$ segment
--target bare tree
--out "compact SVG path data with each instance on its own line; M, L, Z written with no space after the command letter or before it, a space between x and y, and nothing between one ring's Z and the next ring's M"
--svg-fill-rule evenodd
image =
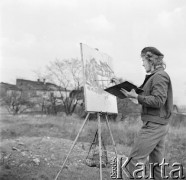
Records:
M81 62L77 59L68 59L62 60L56 59L56 60L50 63L51 64L47 66L47 73L46 75L47 79L54 83L63 88L70 89L79 89L82 84L82 67Z
M65 113L68 115L71 115L74 111L79 99L74 96L68 96L70 95L70 91L76 90L80 90L82 86L83 80L83 73L81 61L77 60L79 59L71 58L73 59L67 59L61 60L57 59L49 64L46 68L46 70L45 79L57 85L58 85L58 90L60 94L61 95L57 97L56 96L57 100L61 100L61 104L63 105Z
M24 112L29 109L33 108L33 107L35 104L29 100L29 99L24 96L22 92L19 93L13 92L9 95L10 94L6 94L1 100L1 105L5 107L8 111L9 113L14 115L23 113Z

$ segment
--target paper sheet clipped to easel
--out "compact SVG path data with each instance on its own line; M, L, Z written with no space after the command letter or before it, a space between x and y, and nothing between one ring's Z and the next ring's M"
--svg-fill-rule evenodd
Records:
M81 43L80 45L81 47L81 54L83 66L84 87L85 105L85 111L89 112L93 112L114 113L118 113L117 102L116 97L104 91L105 88L112 86L111 80L114 76L114 74L111 63L112 63L112 58L108 55L99 51L98 49L92 48L86 45Z

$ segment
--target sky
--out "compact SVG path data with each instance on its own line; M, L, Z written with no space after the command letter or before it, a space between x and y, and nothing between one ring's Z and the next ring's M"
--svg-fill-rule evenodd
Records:
M186 105L186 10L186 0L1 0L0 9L0 81L15 84L17 78L36 80L37 78L36 72L43 72L46 66L52 61L56 59L66 59L77 58L81 59L80 54L80 44L81 42L91 47L96 48L112 57L114 71L117 76L135 83L140 86L145 78L145 73L140 56L140 52L144 47L153 46L159 49L164 55L164 60L167 66L166 70L170 76L172 81L174 97L174 103L180 105Z

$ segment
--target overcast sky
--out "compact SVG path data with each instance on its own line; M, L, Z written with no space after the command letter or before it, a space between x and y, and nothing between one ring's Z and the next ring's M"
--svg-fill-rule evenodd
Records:
M167 71L171 77L174 91L174 97L175 103L186 104L186 0L1 0L0 39L0 57L1 61L0 66L1 73L0 80L2 82L15 83L16 78L21 78L33 80L37 78L34 71L43 71L46 65L57 58L59 59L70 58L80 58L80 42L84 43L101 51L110 55L113 59L113 64L116 75L132 81L138 85L142 84L144 79L145 73L140 56L141 49L147 46L155 46L165 55L164 59L167 65Z

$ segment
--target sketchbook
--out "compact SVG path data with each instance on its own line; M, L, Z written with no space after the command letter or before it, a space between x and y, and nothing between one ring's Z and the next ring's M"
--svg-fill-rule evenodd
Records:
M121 99L126 98L126 96L120 91L122 88L128 91L131 91L133 89L135 90L137 94L139 94L143 92L143 90L139 88L135 85L127 81L126 81L124 82L123 82L119 84L113 86L105 89L104 90L113 95Z

